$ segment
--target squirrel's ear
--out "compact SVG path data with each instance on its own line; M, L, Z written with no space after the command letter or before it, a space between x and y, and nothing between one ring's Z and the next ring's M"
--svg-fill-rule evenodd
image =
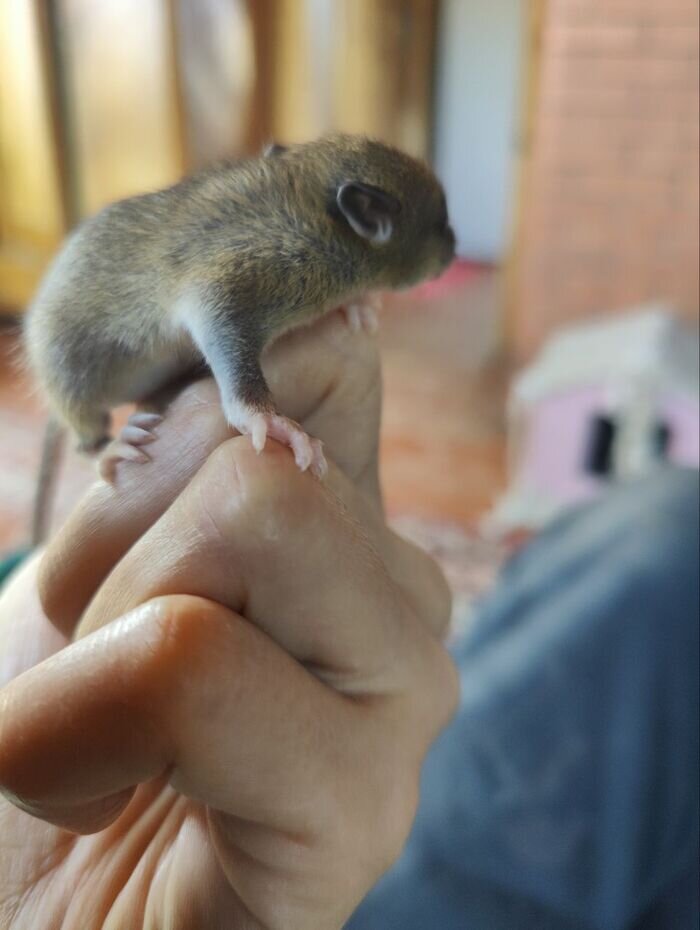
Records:
M288 147L275 143L268 143L263 149L263 157L267 158L271 157L275 157L282 154L287 151Z
M384 244L391 239L394 229L394 219L400 211L401 205L396 197L377 187L359 182L354 181L344 183L337 189L336 200L338 208L353 230L362 237L377 245Z

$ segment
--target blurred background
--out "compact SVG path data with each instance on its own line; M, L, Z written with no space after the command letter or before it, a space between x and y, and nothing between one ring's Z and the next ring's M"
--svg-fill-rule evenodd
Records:
M464 599L489 582L507 535L531 530L572 499L601 490L613 472L645 467L655 456L697 463L697 358L689 351L698 321L698 4L694 0L157 0L0 0L0 391L0 553L24 542L44 414L17 362L17 322L53 252L74 223L114 199L166 185L217 158L257 153L265 141L300 142L332 129L369 133L431 160L446 187L460 258L440 281L387 301L380 332L387 386L381 462L388 511L399 528L433 550ZM93 472L74 455L63 472L57 511L64 513ZM564 430L569 458L551 461ZM567 326L593 320L600 325L568 332Z

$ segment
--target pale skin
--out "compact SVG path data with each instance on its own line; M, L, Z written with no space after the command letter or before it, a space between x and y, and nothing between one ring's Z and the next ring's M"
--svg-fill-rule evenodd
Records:
M156 428L148 463L121 462L114 485L97 483L44 554L16 575L0 601L0 822L0 924L1 930L139 928L179 930L339 930L367 891L401 851L415 812L419 774L425 752L454 709L457 692L455 671L441 644L449 612L449 594L433 561L387 529L379 492L377 457L380 387L377 349L368 333L352 334L337 313L308 330L292 333L269 351L263 365L279 409L324 442L330 468L324 481L298 469L289 450L271 441L258 456L247 437L231 438L211 380L185 389Z

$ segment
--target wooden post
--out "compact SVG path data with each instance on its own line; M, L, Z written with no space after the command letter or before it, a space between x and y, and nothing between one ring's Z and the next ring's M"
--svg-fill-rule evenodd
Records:
M509 355L515 355L515 319L518 312L518 292L524 242L525 216L528 205L533 139L539 95L539 82L542 54L542 43L548 0L529 0L527 7L526 44L522 70L523 74L518 137L518 150L514 170L516 174L515 203L511 242L505 265L504 284L503 342Z

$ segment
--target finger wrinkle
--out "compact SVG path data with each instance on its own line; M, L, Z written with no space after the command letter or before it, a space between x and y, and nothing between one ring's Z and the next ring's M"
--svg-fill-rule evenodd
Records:
M182 703L190 681L199 680L201 672L209 667L212 655L221 655L235 636L235 625L229 621L238 616L203 598L187 594L157 598L150 602L154 609L155 628L151 639L152 659L149 691L153 692L153 703L165 708L164 718L170 719L172 727L177 728L177 709ZM178 735L175 728L168 738L169 752L168 758L172 767L177 767L176 750ZM164 720L158 715L159 726L164 726ZM234 669L231 669L231 680L235 681Z
M309 491L319 484L309 475L300 473L287 449L270 440L262 455L258 456L245 438L225 443L211 456L200 477L200 500L204 504L220 536L230 543L232 538L243 537L246 550L258 539L264 542L274 542L283 537L292 539L296 521L301 524L314 502L309 501ZM243 524L250 535L246 536L240 532Z
M71 645L19 677L3 690L0 708L0 785L25 803L42 809L91 801L124 788L124 783L113 783L124 766L131 773L127 784L162 772L172 754L172 742L163 726L164 715L155 688L160 661L158 642L159 626L168 613L168 604L148 603L95 634ZM86 796L81 779L91 778L92 791ZM108 767L114 755L114 773Z

